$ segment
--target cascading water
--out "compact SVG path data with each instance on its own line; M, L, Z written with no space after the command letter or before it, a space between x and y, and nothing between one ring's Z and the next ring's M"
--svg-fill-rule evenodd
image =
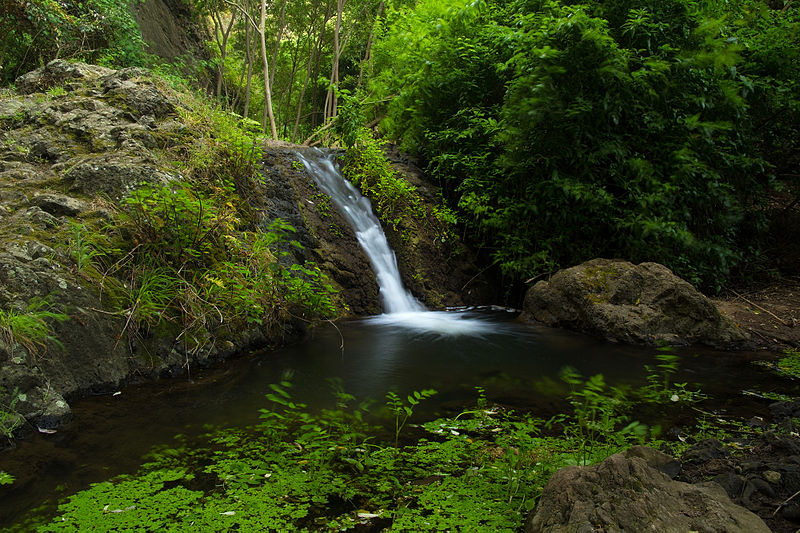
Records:
M378 282L383 308L388 313L403 313L424 311L425 307L403 286L395 255L388 243L379 221L373 213L369 200L361 195L359 191L343 177L336 167L333 154L326 154L318 149L312 149L313 159L300 152L296 153L317 184L329 196L355 232L358 241L370 261Z
M370 202L351 184L340 173L335 163L335 154L316 149L295 152L315 182L331 199L353 229L360 245L369 259L376 277L385 314L369 319L381 325L400 326L422 332L432 332L440 334L465 334L480 335L496 329L498 325L482 320L468 318L462 313L428 311L403 285L394 252L389 246L382 228L372 209Z

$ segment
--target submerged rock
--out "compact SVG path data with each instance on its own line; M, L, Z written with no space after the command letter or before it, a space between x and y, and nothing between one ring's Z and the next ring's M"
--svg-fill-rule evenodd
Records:
M667 474L654 467L671 463L668 456L654 450L642 447L635 447L623 453L613 455L599 464L587 467L566 467L556 472L548 482L534 512L528 522L525 531L531 533L635 532L650 531L684 533L688 531L731 533L757 533L770 531L764 522L753 513L732 503L721 486L714 482L691 484L672 480Z
M747 339L747 335L719 312L712 302L687 282L676 276L668 268L656 263L642 263L637 265L621 260L595 259L580 265L560 271L548 281L540 281L527 291L522 318L542 322L550 326L577 330L615 342L639 344L705 344L721 348L735 347Z

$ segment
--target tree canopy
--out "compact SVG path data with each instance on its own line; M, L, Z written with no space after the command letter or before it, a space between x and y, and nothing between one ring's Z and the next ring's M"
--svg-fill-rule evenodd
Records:
M792 0L378 0L188 0L198 22L208 30L211 61L196 62L213 80L206 86L226 109L261 123L263 133L290 141L356 142L364 137L355 130L367 127L420 158L442 189L444 202L454 212L463 235L513 283L600 255L661 262L704 289L717 290L732 276L749 276L764 270L768 223L776 196L789 205L797 203L800 159L800 11ZM9 0L1 11L3 83L10 83L19 74L54 57L72 57L119 66L157 64L147 53L126 4L106 1Z
M763 204L768 190L776 185L776 177L796 171L798 114L798 10L790 6L776 10L759 1L721 2L622 0L576 3L547 0L481 1L443 3L423 0L417 6L400 8L389 14L376 51L377 73L370 86L381 97L389 100L382 123L386 133L425 161L476 242L486 247L508 277L517 280L598 256L620 256L635 261L660 261L696 284L716 290L732 272L757 262L765 222Z

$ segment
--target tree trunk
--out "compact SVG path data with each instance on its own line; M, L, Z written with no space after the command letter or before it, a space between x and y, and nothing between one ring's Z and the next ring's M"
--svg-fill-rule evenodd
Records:
M329 5L322 20L321 29L314 47L310 52L308 60L306 77L302 87L298 102L295 122L292 134L292 142L295 141L301 117L305 94L307 90L310 80L318 75L319 61L320 53L326 25L331 15ZM316 126L315 121L317 106L316 95L314 95L314 101L312 106L311 123L312 128Z
M337 93L339 78L339 62L342 49L340 45L340 35L342 16L345 4L345 0L337 0L337 18L334 30L334 57L332 63L332 69L329 88L326 98L324 120L326 122L336 116L338 99Z
M221 98L224 79L224 68L227 55L227 43L231 32L236 20L236 12L232 10L230 21L225 29L220 12L212 12L211 16L214 23L214 36L220 51L220 62L218 66L216 93L217 98Z
M269 119L270 131L273 139L278 139L274 115L273 113L269 69L269 65L267 55L265 22L266 22L266 0L261 0L261 6L259 28L259 33L261 48L261 53L264 73L263 71L265 98L265 103L266 113ZM263 124L264 133L266 133L266 123Z
M384 1L381 0L378 6L376 14L368 39L366 46L365 54L360 66L357 86L359 89L362 85L364 70L366 65L371 63L371 49L374 41L375 31L384 7Z
M245 35L246 45L245 52L247 64L247 77L243 115L246 119L249 115L249 110L251 95L251 89L253 70L253 56L251 46L251 38L250 25L245 25Z
M270 85L274 87L274 79L277 68L278 55L283 33L285 29L285 12L287 0L283 0L281 8L278 29L275 45L273 52L272 58L273 70L270 79Z

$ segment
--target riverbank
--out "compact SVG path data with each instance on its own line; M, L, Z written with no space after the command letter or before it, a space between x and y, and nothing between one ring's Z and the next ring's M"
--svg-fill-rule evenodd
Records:
M777 352L800 348L800 280L792 277L784 277L779 282L769 283L753 289L739 291L729 290L724 292L724 296L711 299L721 312L730 318L751 336L752 341L761 349Z

